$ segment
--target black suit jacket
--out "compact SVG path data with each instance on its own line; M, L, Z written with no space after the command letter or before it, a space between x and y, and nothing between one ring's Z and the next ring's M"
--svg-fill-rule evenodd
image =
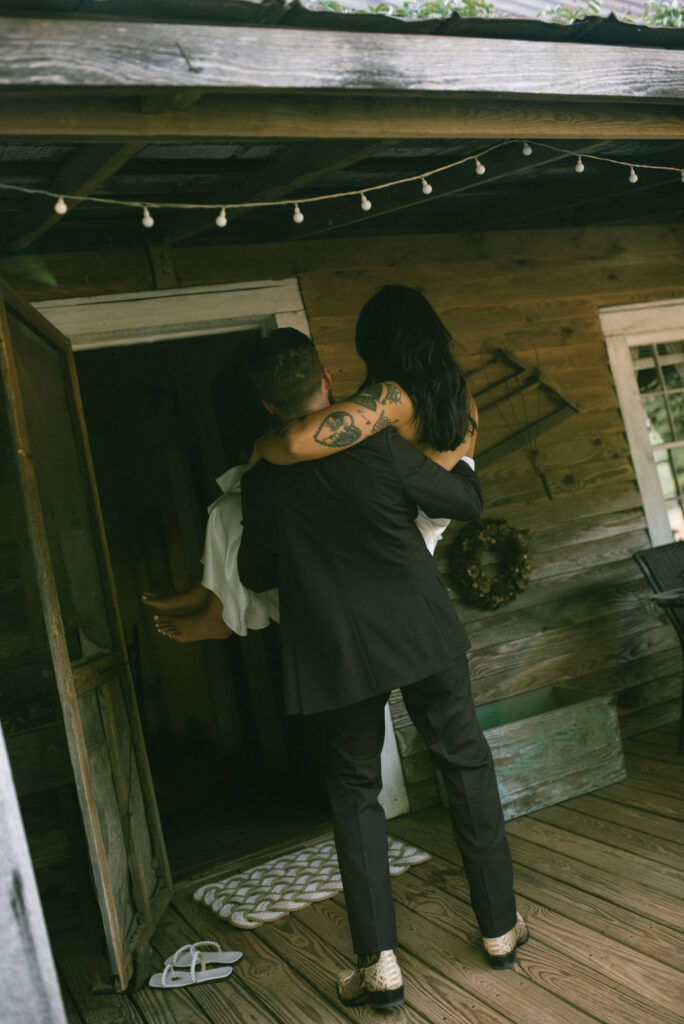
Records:
M469 646L467 636L454 611L441 576L413 521L419 505L428 516L466 520L478 517L482 509L481 487L476 473L463 461L449 474L389 429L331 457L280 468L263 461L242 478L244 532L238 558L239 575L246 586L257 592L276 586L280 589L282 655L286 713L315 713L348 705L435 674L449 667Z

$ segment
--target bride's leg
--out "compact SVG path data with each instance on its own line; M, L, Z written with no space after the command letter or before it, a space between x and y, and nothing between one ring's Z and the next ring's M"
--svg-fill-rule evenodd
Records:
M142 600L144 604L157 612L164 612L176 615L187 615L203 611L210 599L211 592L199 581L186 590L165 596L159 596L147 593L143 595Z
M221 601L213 592L207 590L208 599L205 607L198 612L176 616L155 616L155 626L160 633L169 638L181 642L192 642L210 639L225 639L231 636L232 631L225 623L222 616L223 608Z

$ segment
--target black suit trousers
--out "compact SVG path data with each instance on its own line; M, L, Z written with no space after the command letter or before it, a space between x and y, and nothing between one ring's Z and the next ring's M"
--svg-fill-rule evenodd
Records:
M443 773L455 839L460 849L474 912L482 934L487 937L502 935L514 926L516 918L511 861L491 753L476 716L471 693L466 655L448 670L402 688L406 709ZM384 737L384 708L389 694L380 694L364 701L321 714L327 740L327 781L339 862L354 949L357 954L396 948L397 938L389 872L386 820L378 798L382 786L380 760Z

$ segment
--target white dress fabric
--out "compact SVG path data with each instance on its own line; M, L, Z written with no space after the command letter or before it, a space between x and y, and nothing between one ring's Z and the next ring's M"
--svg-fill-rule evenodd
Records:
M237 465L224 473L216 480L223 494L210 505L202 562L204 567L202 584L219 598L223 607L223 621L235 633L244 637L249 629L256 630L265 628L272 621L279 622L278 590L274 589L257 594L243 585L238 574L237 557L243 531L242 524L241 479L246 470L246 465ZM431 556L449 523L450 519L431 519L419 508L415 522ZM464 458L473 469L474 461Z

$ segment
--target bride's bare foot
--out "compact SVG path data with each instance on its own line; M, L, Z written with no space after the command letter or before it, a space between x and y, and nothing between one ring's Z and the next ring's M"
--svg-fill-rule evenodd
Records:
M212 593L199 582L186 590L166 596L162 596L146 593L142 595L142 600L145 605L157 612L166 613L173 615L188 615L199 612L207 606Z
M227 626L222 617L222 605L218 597L208 590L209 597L206 607L195 613L176 616L155 616L155 626L162 635L182 643L213 639L226 639L232 635L232 630Z

